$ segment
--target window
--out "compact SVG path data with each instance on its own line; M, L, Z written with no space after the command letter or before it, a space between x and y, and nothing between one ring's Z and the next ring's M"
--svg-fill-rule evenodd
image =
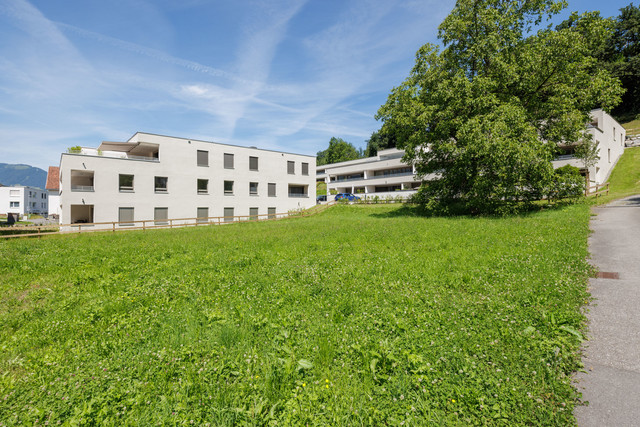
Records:
M309 175L309 164L307 163L302 163L301 170L302 175Z
M268 207L268 218L275 218L276 216L276 208L274 207Z
M608 163L611 163L611 149L609 149L607 150L608 154Z
M293 161L287 161L287 173L290 174L295 174L295 162Z
M253 220L257 220L258 218L258 207L250 207L249 212L250 218L248 219Z
M268 183L268 196L271 197L275 197L276 195L276 184L274 183Z
M234 154L224 153L224 168L227 169L234 169Z
M19 208L20 206L20 202L18 201L10 201L10 208Z
M256 171L258 171L258 157L249 156L249 170Z
M155 176L154 181L155 192L162 192L166 193L167 191L167 186L168 178L166 177L161 177Z
M134 189L134 175L119 174L119 190L122 191L133 191Z
M233 195L233 189L234 181L224 181L224 194L227 195Z
M197 165L200 166L208 167L209 166L208 151L198 150L197 151Z
M616 127L613 127L613 140L616 141Z
M250 195L258 195L258 183L256 182L250 182L249 185L249 191Z
M234 208L232 207L225 207L224 210L224 221L226 222L230 222L234 221Z
M154 220L155 225L164 225L168 224L168 208L166 207L155 207L154 210Z
M197 190L198 194L208 194L208 179L198 179L197 182Z
M119 220L120 226L133 226L134 216L134 208L132 207L120 207L119 210L119 217L118 222Z
M207 223L209 215L208 211L208 207L198 207L197 210L197 223Z

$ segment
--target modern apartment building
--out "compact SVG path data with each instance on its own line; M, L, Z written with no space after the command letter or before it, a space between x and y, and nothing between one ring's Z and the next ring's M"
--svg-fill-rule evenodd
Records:
M353 193L365 198L378 197L383 198L400 196L406 198L413 194L421 184L421 180L416 177L414 168L401 161L405 151L393 148L379 151L377 156L327 165L317 166L317 180L326 182L328 194L343 193ZM604 183L624 150L624 145L626 134L625 129L608 114L600 109L591 111L592 120L588 125L588 131L598 145L600 158L594 166L587 168L574 154L577 143L559 146L564 153L551 162L555 168L570 164L579 168L591 185Z
M352 193L364 198L375 197L385 198L390 197L408 197L416 191L421 185L421 180L416 177L414 168L401 161L405 151L395 148L378 151L377 156L321 166L317 167L317 181L324 181L327 185L327 194L344 193Z
M196 218L225 217L225 221L234 221L234 216L252 216L283 213L293 210L309 208L315 204L315 157L311 156L152 134L138 132L126 142L104 142L97 148L77 148L61 155L59 174L60 184L61 224L119 222L118 227L127 227L140 220L154 220L160 223L169 219ZM99 229L108 225L95 225Z
M25 186L2 186L0 189L0 213L6 214L9 213L14 213L22 215L31 214L46 215L48 212L48 193L44 190L38 188Z
M586 128L599 148L599 159L595 165L587 168L581 160L575 157L575 149L578 144L568 144L558 147L564 152L552 162L554 169L568 164L578 167L585 176L590 185L597 185L605 183L609 176L613 168L624 151L625 146L626 132L624 127L602 109L591 110L591 121Z

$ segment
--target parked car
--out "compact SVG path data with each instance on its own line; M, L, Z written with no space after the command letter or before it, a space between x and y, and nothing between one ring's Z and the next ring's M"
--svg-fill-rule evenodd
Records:
M353 201L360 200L360 197L353 195L355 194L349 193L339 193L335 196L335 200L337 201L342 200Z
M318 203L322 202L326 202L327 200L327 196L325 195L318 195L316 199L317 204Z

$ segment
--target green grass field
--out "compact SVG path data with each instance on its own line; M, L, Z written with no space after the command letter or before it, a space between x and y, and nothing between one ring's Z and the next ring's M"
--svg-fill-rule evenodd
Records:
M336 206L316 216L281 221L158 231L52 236L38 240L0 241L0 424L137 425L165 424L224 425L565 425L575 423L572 410L577 398L569 377L579 366L579 348L589 267L586 260L589 208L583 204L511 218L425 218L414 216L411 208L392 206Z
M640 147L634 147L630 148L626 148L622 156L619 160L611 174L609 179L610 187L609 195L598 197L594 202L600 205L608 203L614 200L637 194L640 194Z

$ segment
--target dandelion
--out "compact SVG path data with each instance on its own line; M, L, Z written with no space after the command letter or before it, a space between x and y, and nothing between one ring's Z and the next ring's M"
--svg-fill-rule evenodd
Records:
M454 403L457 401L454 399L452 399L451 402Z
M303 383L302 386L305 387L306 387L306 383Z

